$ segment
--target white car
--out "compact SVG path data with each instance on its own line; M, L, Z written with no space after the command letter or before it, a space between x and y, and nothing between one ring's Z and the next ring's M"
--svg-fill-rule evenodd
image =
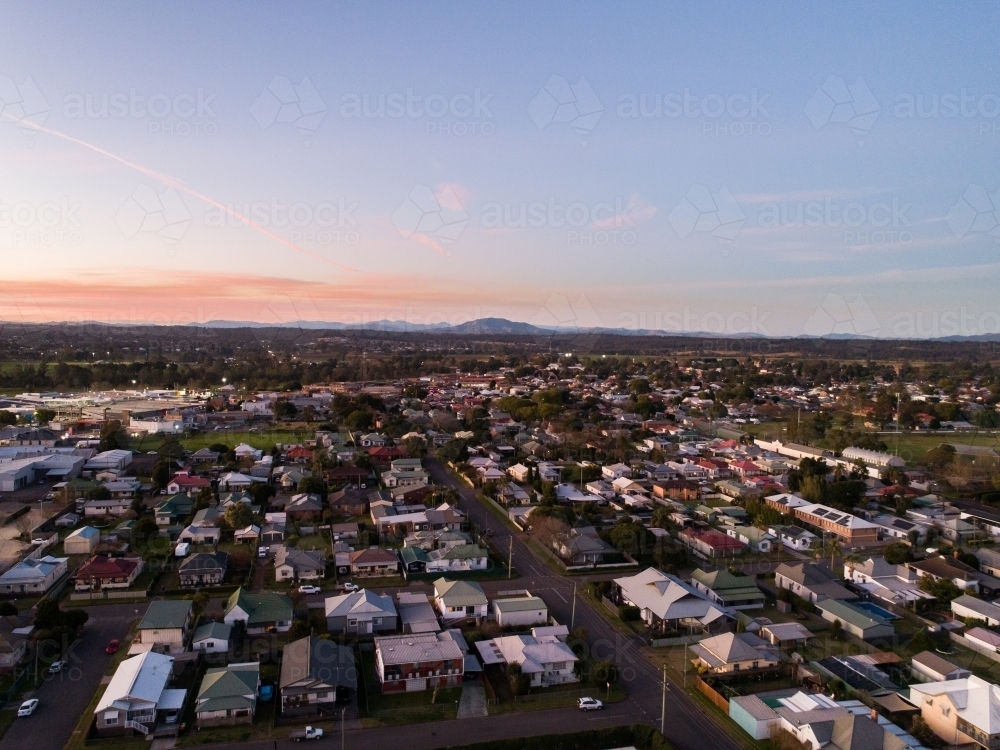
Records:
M47 539L43 538L36 538L32 540L32 544L37 544L41 545L46 543Z
M588 697L581 697L578 702L578 708L584 711L595 710L599 710L603 708L603 703L596 699Z
M352 583L348 582L343 584L344 590L348 592L355 592L359 590L359 586Z
M302 594L316 594L321 593L321 589L319 586L311 585L300 585L298 588L298 592Z
M23 702L19 708L17 713L18 717L26 717L32 715L39 705L39 699L33 698Z
M48 672L51 674L55 674L60 672L67 666L67 661L59 660L52 663L49 667Z

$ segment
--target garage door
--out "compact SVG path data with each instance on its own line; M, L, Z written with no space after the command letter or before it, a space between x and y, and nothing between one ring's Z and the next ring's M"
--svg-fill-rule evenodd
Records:
M423 691L427 689L427 678L414 678L406 680L406 692L415 691Z

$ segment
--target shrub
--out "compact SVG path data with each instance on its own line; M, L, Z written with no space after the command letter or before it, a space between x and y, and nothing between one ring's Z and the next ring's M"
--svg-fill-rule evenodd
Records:
M629 605L621 605L618 610L619 618L624 622L640 621L641 614L641 610L637 607Z

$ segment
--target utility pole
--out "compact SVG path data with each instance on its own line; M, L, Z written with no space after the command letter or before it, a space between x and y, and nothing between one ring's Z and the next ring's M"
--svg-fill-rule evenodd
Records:
M684 648L684 663L683 686L686 691L686 678L688 666L687 651L687 646L689 645L685 641Z
M573 588L572 610L571 617L571 624L570 628L571 632L574 628L575 622L576 596L576 584L574 581Z
M345 722L346 708L342 708L342 718L341 725L342 733L341 731L342 739L342 750L345 750L345 733L346 729L345 726Z
M660 730L661 734L665 736L666 699L667 691L666 668L666 664L663 664L663 671L662 693L661 706L661 713Z
M508 569L508 580L510 580L512 575L512 565L513 561L512 556L513 534L511 534L509 541L509 546Z

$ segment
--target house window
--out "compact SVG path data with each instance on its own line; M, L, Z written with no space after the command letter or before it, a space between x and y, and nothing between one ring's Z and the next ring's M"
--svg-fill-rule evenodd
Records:
M109 726L113 726L119 724L119 718L117 714L105 714L104 721L105 725Z

